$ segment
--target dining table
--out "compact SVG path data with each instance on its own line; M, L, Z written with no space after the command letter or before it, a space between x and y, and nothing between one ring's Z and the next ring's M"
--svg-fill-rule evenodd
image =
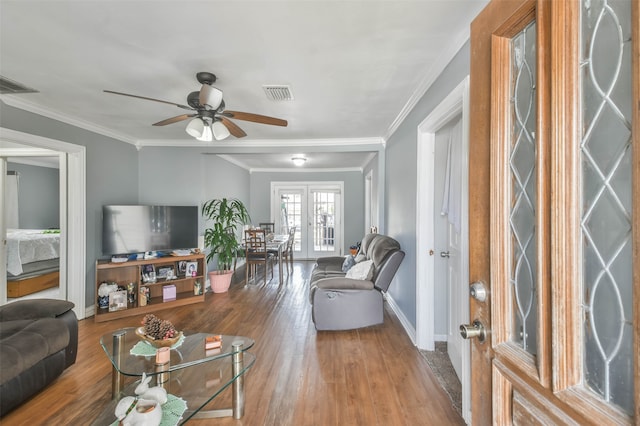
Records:
M278 260L279 278L279 284L283 283L283 252L286 247L289 238L289 234L274 234L272 238L267 238L267 242L266 247L269 252L277 253Z

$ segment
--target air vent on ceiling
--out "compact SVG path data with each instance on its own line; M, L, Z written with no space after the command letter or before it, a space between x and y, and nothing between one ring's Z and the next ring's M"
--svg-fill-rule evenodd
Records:
M2 76L0 76L0 94L9 94L32 93L37 93L38 91L34 89L30 88L19 83Z
M267 96L270 100L279 101L288 101L293 100L293 96L290 89L289 85L263 85L263 88Z

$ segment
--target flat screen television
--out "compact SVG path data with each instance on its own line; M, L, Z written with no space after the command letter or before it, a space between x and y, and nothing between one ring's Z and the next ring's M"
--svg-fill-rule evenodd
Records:
M103 255L109 255L139 253L155 251L168 251L182 249L188 249L198 247L198 206L164 206L142 205L104 205L102 212L102 249Z

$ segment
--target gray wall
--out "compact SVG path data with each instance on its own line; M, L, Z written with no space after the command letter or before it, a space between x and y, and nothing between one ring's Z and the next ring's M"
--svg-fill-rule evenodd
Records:
M18 187L19 191L18 204L19 226L23 229L40 229L59 228L60 224L59 215L60 209L59 170L54 168L14 163L8 163L7 170L18 172Z
M133 204L137 202L138 194L138 167L137 162L138 154L136 148L132 145L41 116L8 106L0 101L0 126L10 129L40 136L86 147L86 303L88 307L95 303L95 262L101 255L101 212L103 204Z
M203 154L204 148L187 147L183 148L151 147L144 147L139 154L139 204L175 205L196 205L201 207L205 201L215 198L237 198L244 203L251 212L249 202L250 196L248 171L225 160L216 155ZM207 225L201 216L199 222L199 234L203 235ZM211 269L216 267L214 260L207 266Z
M469 73L470 67L469 60L470 50L468 41L461 49L387 142L386 155L385 194L386 198L385 213L387 234L397 239L406 252L405 258L396 276L396 284L390 287L389 293L407 320L416 328L416 273L417 257L415 252L416 244L417 136L417 127L429 114Z
M280 172L255 172L250 174L250 210L253 223L270 222L270 191L271 182L307 182L344 181L344 226L343 253L347 253L350 245L362 239L364 223L364 177L362 172L296 172L292 173Z

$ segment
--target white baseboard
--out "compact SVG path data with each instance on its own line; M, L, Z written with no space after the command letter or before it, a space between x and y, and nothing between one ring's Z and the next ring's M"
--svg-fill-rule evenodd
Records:
M85 313L85 317L83 318L88 318L94 316L95 314L95 304L87 307L86 306Z
M434 341L439 342L446 342L448 341L448 337L445 333L445 335L435 334L434 337Z
M400 321L407 334L411 340L414 346L416 346L416 330L410 322L406 317L400 308L390 295L387 292L384 297L386 301L390 307L394 312Z

